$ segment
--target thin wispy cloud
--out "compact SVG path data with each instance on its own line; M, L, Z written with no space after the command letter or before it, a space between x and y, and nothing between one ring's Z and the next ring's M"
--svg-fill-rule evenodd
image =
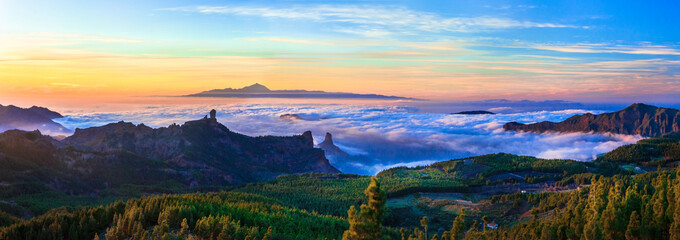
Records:
M581 28L580 26L557 23L528 21L502 17L488 16L466 17L446 17L428 12L416 11L401 7L372 6L358 5L314 5L312 6L301 6L284 8L240 6L205 6L166 8L161 10L192 12L206 14L220 14L242 16L254 16L266 18L278 18L296 20L309 20L318 22L351 24L356 26L334 28L339 32L361 35L369 37L382 37L396 32L404 34L415 34L419 32L474 32L518 28Z
M617 45L595 44L574 44L572 45L535 45L531 47L536 49L570 53L615 53L630 54L653 55L680 55L680 51L677 49L672 47L660 45Z
M578 60L577 58L563 57L552 56L538 55L513 55L516 57L524 57L541 59L558 60Z

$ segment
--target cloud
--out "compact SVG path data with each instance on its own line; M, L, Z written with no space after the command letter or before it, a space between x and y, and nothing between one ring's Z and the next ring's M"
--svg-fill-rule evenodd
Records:
M407 107L330 104L324 105L294 104L238 104L234 105L161 105L117 112L65 111L66 118L59 122L70 128L95 126L123 120L159 127L203 117L209 109L217 109L219 121L233 131L253 136L268 135L289 136L311 130L317 142L322 141L326 132L332 132L335 143L348 152L364 155L345 161L331 161L335 166L345 172L367 174L374 174L383 169L403 165L422 165L436 161L501 152L535 156L552 159L557 158L564 159L591 160L596 156L624 144L633 143L641 138L633 136L579 133L559 134L542 134L507 132L502 129L503 124L510 121L531 122L564 120L574 114L592 112L587 110L545 111L489 115L465 115L414 113L414 109ZM280 114L291 113L315 117L316 121L287 121L279 119Z
M561 57L554 56L536 55L513 55L516 57L522 57L537 58L542 59L559 60L578 60L577 58Z
M657 45L617 45L595 44L584 44L562 45L542 45L533 45L532 48L543 50L571 53L616 53L631 54L654 55L680 55L680 51L673 47Z
M395 32L410 34L417 32L474 32L515 28L578 28L578 26L555 23L525 21L508 18L487 16L469 17L444 17L433 13L416 11L401 7L393 7L366 5L313 5L284 8L240 6L206 6L184 7L160 9L174 11L193 12L205 14L219 14L245 16L254 16L266 18L273 18L310 21L329 23L348 24L355 25L351 28L338 28L336 31L373 37L385 36Z

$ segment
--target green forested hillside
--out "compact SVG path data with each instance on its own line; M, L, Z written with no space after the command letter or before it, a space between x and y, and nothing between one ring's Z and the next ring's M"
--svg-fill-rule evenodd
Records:
M346 174L317 174L283 175L265 182L250 183L217 193L198 193L175 195L150 195L95 207L67 207L53 209L40 216L29 219L18 219L9 202L0 203L9 214L0 212L0 239L275 239L340 239L348 229L353 229L349 239L363 239L362 234L375 237L376 231L385 239L621 239L667 239L675 237L676 225L680 226L680 207L676 208L676 203L680 202L680 183L671 161L666 161L661 171L635 175L620 163L631 163L616 152L625 149L632 154L646 156L652 148L672 149L678 140L667 138L644 140L635 145L624 146L590 163L567 160L550 160L500 153L446 161L422 167L399 167L379 172L374 183L369 176ZM41 199L30 194L30 206L53 206L62 204L47 196ZM105 203L114 201L94 197L86 198L79 204L90 206L98 201ZM372 214L366 213L360 205L375 207ZM380 191L364 191L366 186L379 187ZM371 198L380 199L380 206L370 202ZM382 227L375 228L376 218ZM485 226L500 226L498 230ZM378 213L380 218L368 217ZM76 199L78 194L68 197Z
M303 174L299 175L285 175L269 181L244 185L229 192L150 196L117 202L106 206L53 210L41 216L27 220L11 219L13 225L0 229L0 239L91 239L97 234L108 239L140 239L144 236L154 239L162 238L166 234L172 239L185 236L203 239L339 239L348 227L347 212L350 207L367 203L363 191L372 179L367 176L343 174ZM403 234L416 236L425 234L420 222L423 217L430 217L428 234L441 236L444 230L449 231L452 222L458 218L459 226L464 219L470 227L473 221L503 219L504 223L514 223L521 220L516 212L499 213L488 212L495 208L510 207L503 201L490 202L490 197L497 187L513 192L515 187L531 186L540 191L548 191L543 186L554 186L558 181L587 174L596 175L600 173L587 172L585 163L573 161L555 161L505 154L497 154L437 163L426 167L389 169L377 175L388 199L384 225L385 236L399 239L400 232L396 228L405 228ZM490 192L479 196L479 206L458 210L449 209L453 204L438 207L425 206L421 200L406 202L404 206L394 206L395 201L416 195L457 193L476 196L480 192ZM539 183L530 183L522 179L500 179L498 174L513 174L519 176L526 173L526 179L543 174L547 177L533 179ZM526 201L521 203L523 207L539 206L537 201ZM465 217L456 217L466 212Z
M188 231L195 237L201 239L261 239L268 235L272 239L315 239L339 236L348 225L344 219L282 206L277 200L253 194L223 192L217 193L155 196L129 200L125 202L119 201L105 207L84 208L72 211L57 211L4 228L0 232L0 238L5 239L90 239L98 235L106 236L106 239L149 239L164 239L185 236Z
M591 186L582 190L563 194L555 194L545 195L532 200L545 207L534 210L532 220L511 227L495 231L471 232L465 239L680 239L680 177L680 171L673 170L656 173L649 173L633 177L629 176L601 177L593 180ZM522 195L515 195L514 198L527 198Z
M653 138L640 140L635 144L625 145L615 149L599 157L597 161L603 162L624 163L632 163L644 165L664 166L675 162L680 161L680 142L677 136L669 135L662 138Z
M359 225L366 224L360 215L348 223L345 216L333 216L288 206L278 199L255 194L234 192L152 196L115 203L105 207L83 208L71 211L55 210L45 215L0 229L0 239L88 239L98 237L111 239L340 239L353 220ZM484 216L478 219L464 211L449 223L450 228L442 229L430 229L428 218L423 218L420 225L415 225L408 229L378 228L383 239L425 239L426 234L428 238L445 239L677 239L680 235L680 171L673 170L634 176L592 177L592 185L574 191L500 195L490 199L496 204L521 201L529 203L532 207L529 218L496 230L485 228L483 223L491 220ZM384 200L377 207L365 198L382 191L366 191L367 195L358 190L358 201L377 208L383 208ZM359 231L359 235L370 234L370 228ZM353 178L358 181L368 184L371 179ZM350 215L359 213L355 209ZM357 237L352 239L373 239Z

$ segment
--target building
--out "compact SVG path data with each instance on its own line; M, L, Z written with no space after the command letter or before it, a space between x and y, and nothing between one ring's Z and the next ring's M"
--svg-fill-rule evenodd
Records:
M490 229L494 230L498 228L498 225L494 222L489 223L487 224L487 228Z

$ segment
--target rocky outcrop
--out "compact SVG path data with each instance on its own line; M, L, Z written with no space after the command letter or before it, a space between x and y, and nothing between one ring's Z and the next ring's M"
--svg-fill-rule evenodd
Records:
M268 180L283 174L314 173L340 173L327 160L322 149L314 148L312 133L308 131L300 135L285 137L268 136L252 137L232 132L216 120L216 112L211 112L209 117L163 128L156 128L124 122L113 123L104 126L76 130L73 135L61 141L34 131L10 130L0 134L0 165L2 169L0 179L5 194L24 194L56 191L71 194L95 194L101 190L135 186L152 193L186 191L190 188L209 189L250 182Z
M350 156L349 154L345 152L335 145L333 141L332 136L330 133L326 133L324 141L317 145L318 148L323 149L327 156L338 157L346 157Z
M550 132L583 132L610 133L634 135L639 135L647 137L655 137L674 132L680 131L680 112L675 109L657 107L640 103L636 103L622 110L615 112L596 115L588 113L586 114L573 116L559 123L548 121L530 124L525 124L514 122L507 123L502 127L506 130L511 131L539 132L537 133Z
M373 163L378 164L375 159L370 158L366 155L360 154L353 155L348 153L341 149L335 144L332 136L330 133L326 133L324 140L315 147L322 149L325 153L325 155L334 165L340 169L356 169L356 163Z
M164 162L181 169L201 172L205 177L203 184L234 184L271 179L282 174L308 173L312 172L331 173L340 172L332 166L325 157L323 151L313 148L312 132L306 132L301 135L289 137L277 137L271 136L251 137L233 132L216 120L216 112L211 111L210 117L188 122L182 125L174 125L164 128L153 129L142 124L138 125L122 122L86 129L77 129L73 135L63 140L63 143L87 151L107 152L119 150L127 151L139 156Z

